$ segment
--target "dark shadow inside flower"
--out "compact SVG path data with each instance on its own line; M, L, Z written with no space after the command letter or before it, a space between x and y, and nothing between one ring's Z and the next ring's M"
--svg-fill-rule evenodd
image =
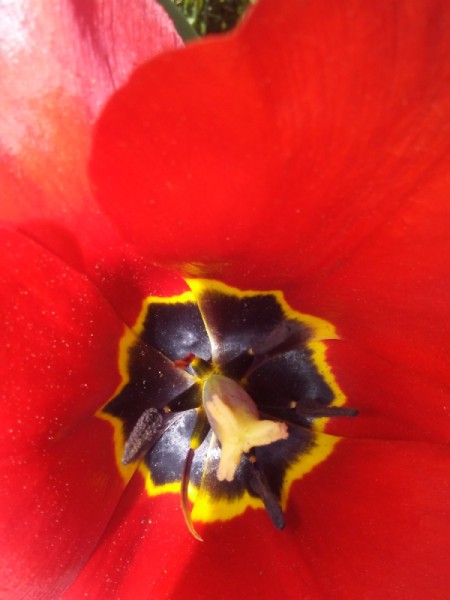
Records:
M328 441L322 448L319 440L326 417L355 416L356 410L341 407L345 400L326 363L324 339L336 337L333 327L320 319L293 311L285 302L280 292L244 292L211 280L188 280L192 291L176 297L147 299L137 323L121 344L122 384L100 414L112 422L118 432L117 454L124 465L143 458L140 468L146 478L147 491L151 496L180 491L183 510L190 529L196 536L193 521L207 522L235 517L251 506L255 508L264 506L276 528L283 529L285 524L283 513L291 483L328 455L334 442Z

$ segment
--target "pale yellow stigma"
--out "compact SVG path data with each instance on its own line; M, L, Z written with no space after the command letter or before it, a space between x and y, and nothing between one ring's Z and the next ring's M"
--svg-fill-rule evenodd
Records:
M217 472L218 480L232 481L241 459L243 453L247 452L253 447L266 445L288 437L287 424L268 420L260 420L258 410L253 400L237 382L221 375L212 375L205 381L203 389L203 405L210 424L221 445L221 455Z

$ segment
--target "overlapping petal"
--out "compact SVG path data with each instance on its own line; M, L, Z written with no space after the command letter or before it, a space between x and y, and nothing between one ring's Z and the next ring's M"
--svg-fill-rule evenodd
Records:
M102 286L105 293L127 321L132 323L144 295L160 291L157 282L165 280L169 288L174 277L161 272L157 274L127 245L98 207L91 194L87 173L87 163L91 145L92 125L109 96L126 81L136 66L160 52L179 46L180 42L168 17L156 2L143 0L133 3L133 9L123 0L44 1L39 3L24 0L3 3L1 8L0 53L2 122L1 127L1 177L2 199L0 217L41 243Z
M110 445L111 432L108 424L93 417L107 394L112 394L120 379L117 370L117 341L123 333L123 324L105 300L86 278L40 246L18 233L2 230L1 310L3 318L2 365L2 483L0 495L2 554L0 569L4 597L55 597L70 583L89 555L107 523L124 486L116 468Z
M92 171L104 209L119 219L122 227L148 254L164 262L197 263L203 260L220 275L232 257L240 257L247 270L265 264L267 281L312 276L351 250L404 206L418 202L413 192L424 192L426 182L437 184L444 174L442 161L448 149L447 123L448 103L448 13L442 1L391 2L383 8L356 0L308 3L290 0L277 12L271 2L262 2L237 36L189 47L180 56L166 55L139 70L126 88L116 95L100 122ZM133 201L124 215L120 198L130 193ZM159 165L147 160L156 155L160 157ZM198 98L209 98L199 110ZM143 215L150 215L146 227L142 227ZM126 124L120 115L132 113ZM113 180L105 175L115 168Z
M448 471L449 449L426 444L351 440L340 443L331 457L302 481L295 491L287 511L288 527L281 533L268 526L268 516L260 511L251 511L239 518L217 525L204 532L205 542L199 545L188 533L177 529L176 499L155 498L149 510L147 498L135 488L129 488L106 534L90 562L66 597L76 599L87 587L94 597L106 592L119 596L126 595L132 587L135 598L166 597L181 599L190 594L219 597L244 595L250 599L284 597L292 599L302 596L316 600L330 598L346 599L363 597L369 600L404 597L419 600L432 591L436 598L444 598L448 588L446 548L448 541Z
M362 428L364 435L383 437L403 433L405 438L428 439L430 434L448 441L448 417L442 401L449 396L448 341L445 324L450 303L448 268L450 261L448 186L450 90L450 12L443 1L390 2L383 5L354 0L304 2L288 0L281 10L263 0L245 25L235 36L191 47L178 56L166 55L138 70L129 83L112 100L99 122L92 168L100 202L143 253L187 272L221 277L234 284L257 287L283 287L290 305L332 321L346 344L351 342L357 370L369 352L381 358L371 376L376 386L367 394L362 386L354 390L353 399L375 417ZM333 355L338 372L353 372L346 347L336 344ZM399 387L395 373L399 369L419 383L413 390ZM390 419L400 402L412 408L394 417L394 428ZM133 199L124 212L122 202L124 195ZM121 115L133 114L126 124ZM199 109L198 98L208 98Z
M148 52L134 38L139 17L130 29L116 16L113 32L104 25L113 10L129 10L124 3L75 3L61 12L77 42L55 52L71 77L63 84L50 68L44 95L22 85L42 81L24 70L15 88L10 66L3 66L20 118L8 126L3 156L6 220L16 222L27 237L5 232L5 248L21 249L9 256L5 315L17 315L6 347L17 368L5 399L5 477L3 496L5 534L12 562L3 568L7 593L60 594L70 583L105 532L90 561L66 595L75 599L85 593L137 598L197 595L266 597L267 592L294 598L357 598L445 596L448 586L445 549L448 541L449 449L437 442L448 441L448 385L446 320L450 307L448 214L449 76L450 12L443 0L392 1L382 5L361 0L285 0L282 10L276 0L261 0L244 27L232 37L204 42L141 67L107 107L97 132L92 174L100 204L139 251L127 246L93 202L85 172L93 118L110 92ZM149 500L137 475L125 489L114 464L109 424L92 417L117 386L116 350L122 326L116 312L131 325L144 295L179 293L184 287L178 273L216 277L245 289L283 289L292 307L332 321L343 339L329 342L329 358L339 383L363 415L357 420L328 427L355 438L338 443L335 453L293 488L285 533L275 532L261 510L206 529L203 547L184 530L176 496ZM29 23L54 23L53 3L47 3L41 17L35 13ZM12 494L28 518L13 531ZM114 311L79 272L94 280L114 306ZM16 65L26 64L13 44L11 56ZM34 50L43 65L36 42L21 51ZM99 81L99 88L85 85L88 79ZM44 563L37 548L48 551Z
M191 47L179 55L166 55L138 70L129 83L111 100L99 122L91 170L100 202L142 253L185 273L219 277L232 284L256 288L283 287L290 305L335 323L342 340L329 342L329 358L339 382L362 414L358 420L330 423L328 430L358 438L386 438L396 442L349 442L338 447L354 468L340 497L337 471L334 489L325 488L337 504L328 509L323 533L316 529L308 546L318 553L307 564L316 569L321 588L310 592L313 597L377 597L379 584L386 594L422 595L436 584L439 597L448 582L440 556L449 533L444 514L449 498L447 449L422 443L448 442L450 386L448 364L449 343L445 325L449 315L450 214L448 194L450 87L450 12L443 1L392 2L381 5L355 0L303 2L288 0L280 11L274 2L261 0L252 17L235 36ZM334 457L304 480L293 494L307 493L308 486L324 487L323 474L338 459ZM199 576L201 559L190 563L189 583ZM330 569L332 585L321 578L323 561ZM409 572L420 561L423 578ZM320 528L317 505L311 528ZM297 580L284 571L290 591ZM298 583L303 559L296 556ZM417 519L421 522L421 533L411 532ZM122 197L133 198L124 213ZM359 567L351 569L355 549ZM132 114L126 125L120 116ZM148 159L158 154L158 164Z
M136 2L131 12L128 3L119 1L105 2L4 2L0 8L1 132L0 172L1 206L1 295L3 325L1 413L2 419L1 561L2 597L58 597L73 580L89 556L111 516L125 485L117 470L111 446L111 426L94 415L119 384L118 343L124 331L124 321L133 322L146 293L166 293L186 287L178 275L150 267L122 239L96 205L90 193L86 170L93 121L115 88L125 82L134 66L159 52L180 44L171 24L159 6L151 2Z

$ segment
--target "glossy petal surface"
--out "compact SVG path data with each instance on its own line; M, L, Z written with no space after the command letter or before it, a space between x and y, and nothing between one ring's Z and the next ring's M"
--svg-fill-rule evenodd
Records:
M319 272L350 252L400 210L412 206L415 196L444 173L442 161L448 149L449 66L449 14L442 1L391 2L382 7L357 0L302 2L287 0L282 11L275 10L273 2L263 0L247 23L234 37L191 46L180 55L167 55L141 68L110 104L99 125L92 172L102 204L143 251L164 262L191 263L223 275L229 261L235 278L246 278L250 269L254 276L271 280L292 279ZM121 197L134 199L123 215ZM200 109L196 108L199 97L208 99ZM177 104L178 95L183 94L183 106ZM239 257L241 273L236 274ZM130 115L125 124L122 114Z
M260 512L248 512L243 517L205 530L205 544L199 544L185 531L178 531L172 516L178 502L155 498L151 505L139 493L139 485L129 488L100 546L76 584L65 597L74 599L88 586L93 595L106 592L120 596L133 586L135 599L144 599L151 595L181 599L190 593L201 593L208 586L208 594L219 597L242 595L243 589L249 599L283 597L297 599L300 589L305 598L363 598L379 600L381 590L385 598L406 597L419 600L432 591L438 597L444 597L448 588L446 548L449 534L447 469L450 458L448 449L435 445L370 441L346 441L340 443L332 457L304 479L297 487L286 519L296 524L281 533L269 527L267 515ZM411 462L415 466L413 474L409 468ZM419 563L420 569L410 568Z
M450 12L444 0L372 3L363 0L293 1L260 0L252 18L235 36L206 42L142 67L112 101L99 126L92 171L100 203L139 251L123 247L121 237L93 205L85 170L93 116L111 89L108 75L97 66L110 64L91 49L114 47L115 36L95 44L82 57L97 55L95 66L82 69L102 81L100 92L67 94L68 86L42 98L22 89L30 74L17 72L17 97L30 97L30 106L17 100L22 117L6 130L3 181L5 218L19 221L23 230L100 284L126 322L133 323L143 296L179 293L185 289L178 276L152 266L156 263L192 275L215 276L241 288L281 289L294 309L317 315L335 324L342 339L328 343L329 360L351 403L362 409L362 417L345 423L350 440L339 443L336 454L298 484L286 518L292 525L282 535L272 529L265 514L253 511L229 523L205 529L205 546L195 542L174 517L179 498L148 499L138 478L133 478L88 565L66 595L75 599L88 592L92 595L183 598L194 592L263 598L269 590L286 597L347 598L446 597L448 591L449 449L435 441L448 441L449 421L448 333L450 248L448 194ZM12 496L30 518L7 532L13 563L2 568L6 587L22 593L58 596L88 556L112 512L124 484L115 473L108 425L91 416L111 393L120 321L87 282L28 240L19 239L10 263L5 288L18 292L4 297L8 317L20 305L4 366L14 357L21 378L3 377L17 403L5 402L5 442L8 486L2 489L8 525L16 525L17 510L11 511ZM24 341L30 349L32 377L24 379ZM55 355L45 341L56 337L70 343ZM55 427L62 437L48 444L56 417L68 428ZM44 312L54 303L61 320L57 326ZM21 295L22 289L33 295L40 319ZM93 4L77 3L83 21ZM61 277L61 295L55 293L53 273ZM54 397L55 372L64 407ZM50 377L36 356L55 366ZM44 542L49 562L38 560ZM77 318L76 337L71 316L74 305ZM1 95L15 109L17 98ZM11 68L5 63L6 81L11 83ZM90 388L85 397L79 389L86 381ZM86 489L96 500L87 504ZM27 322L37 323L32 336ZM78 368L69 375L71 359Z
M111 452L111 426L94 415L113 392L120 379L117 361L118 343L127 320L132 322L145 294L184 290L185 285L178 276L147 265L122 239L99 210L90 192L86 169L93 121L114 89L125 82L135 65L159 52L180 44L171 24L159 6L150 1L129 3L120 1L4 1L0 8L1 123L0 128L0 218L7 228L1 231L2 382L1 397L2 484L0 493L2 554L0 595L6 597L57 598L71 582L90 555L125 487ZM99 293L92 280L102 289L115 308Z
M221 531L220 555L234 556L225 549L239 547L246 564L237 559L238 580L215 579L211 548L195 552L175 592L179 597L194 585L201 589L203 573L208 573L208 590L239 594L242 576L254 598L264 596L274 579L288 597L297 597L298 585L310 598L379 598L380 588L386 597L444 595L448 582L442 555L448 537L449 449L434 442L448 442L450 396L448 322L449 314L450 214L449 210L450 12L444 1L417 0L377 4L356 0L302 2L287 0L280 11L276 2L261 0L245 26L235 35L188 48L183 54L165 56L138 70L129 83L111 101L99 121L91 171L100 203L143 254L191 275L217 277L237 287L282 288L290 305L299 310L333 322L342 340L328 342L328 359L350 402L362 410L359 419L328 423L328 432L342 431L355 439L340 443L335 455L302 481L290 510L299 510L299 521L283 539L260 541L267 531L256 514L226 525ZM244 551L250 525L257 527L258 544L270 558L269 565L255 548ZM120 202L123 196L133 198L125 215ZM133 115L125 124L122 114ZM199 109L198 97L207 99Z
M336 369L348 377L368 359L378 367L367 376L374 386L367 392L360 386L349 401L359 406L370 396L368 408L377 417L366 424L363 434L373 437L398 436L448 440L449 346L446 324L449 315L450 213L449 203L450 13L445 2L422 0L377 4L356 0L302 2L288 0L279 11L272 2L262 0L243 28L232 37L192 46L180 55L166 55L138 70L129 83L114 97L99 121L91 169L101 204L145 255L156 257L161 264L174 265L188 273L215 275L237 286L283 287L290 306L333 322L346 345L332 344ZM383 408L407 401L408 411L396 410L394 425ZM419 384L403 388L398 384L398 370L404 385L408 376ZM125 215L120 201L123 196L133 198ZM198 97L208 98L201 110L197 108ZM352 344L352 362L348 361L348 343ZM174 106L180 93L183 106ZM125 124L124 113L133 115Z
M2 190L0 219L12 223L76 268L88 274L103 290L126 320L132 321L146 293L159 293L157 281L169 283L174 277L150 267L127 245L98 207L92 197L86 171L91 142L92 125L109 96L126 81L134 67L158 53L181 44L171 23L156 1L137 0L130 11L128 1L74 0L36 2L21 0L17 2L4 2L0 10L0 28L1 109L4 116L0 126L0 183Z
M110 446L110 426L95 417L95 412L119 382L116 353L123 325L109 306L88 280L23 235L2 230L1 237L3 262L0 287L9 293L1 295L1 312L3 316L2 365L9 367L2 377L2 481L0 500L3 551L0 569L3 578L2 591L10 597L23 595L38 598L58 595L75 576L89 555L107 523L124 486L118 474Z

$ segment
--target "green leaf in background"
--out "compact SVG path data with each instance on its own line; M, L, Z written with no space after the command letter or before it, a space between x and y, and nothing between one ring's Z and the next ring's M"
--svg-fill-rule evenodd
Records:
M165 10L173 22L178 33L184 42L188 42L198 38L199 35L194 27L186 17L184 11L178 8L173 0L156 0Z
M235 26L249 5L255 2L255 0L166 0L163 2L160 0L163 5L173 2L180 10L189 24L196 30L199 35L203 35L228 31ZM173 18L170 12L168 11L171 17Z

